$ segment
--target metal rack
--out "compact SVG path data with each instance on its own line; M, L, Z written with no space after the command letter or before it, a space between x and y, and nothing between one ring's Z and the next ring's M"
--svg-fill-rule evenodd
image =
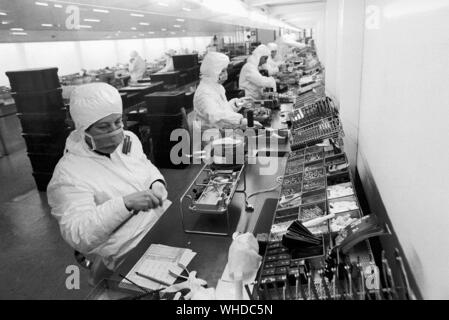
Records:
M325 88L323 84L305 92L299 93L297 97L296 96L296 101L294 107L295 109L304 107L305 106L315 103L318 99L321 99L326 97L325 92Z
M340 120L338 116L332 116L324 118L292 131L293 141L291 146L292 150L297 150L303 147L311 144L315 142L319 142L325 139L334 138L340 136L344 136L343 128Z
M304 126L308 124L312 123L322 118L324 118L338 115L338 111L332 99L328 97L326 97L318 100L314 103L294 110L291 117L293 130L299 129Z
M221 168L212 164L205 164L186 191L180 199L180 206L182 223L183 229L185 233L209 235L226 236L231 234L230 225L230 217L229 208L235 193L244 193L246 204L246 185L245 164L228 169L224 168L226 167ZM198 215L224 215L226 218L226 232L218 232L208 231L191 228L187 225L186 220L187 212ZM243 190L237 190L241 178L243 178Z

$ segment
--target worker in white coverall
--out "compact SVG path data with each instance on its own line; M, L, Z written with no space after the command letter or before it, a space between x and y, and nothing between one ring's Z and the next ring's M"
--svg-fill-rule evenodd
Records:
M302 49L307 47L305 44L298 42L295 40L295 36L292 34L286 34L282 36L275 42L277 42L278 48L277 56L275 60L275 61L279 63L286 60L292 52L292 48L297 48Z
M247 120L238 112L245 103L245 99L233 99L228 101L225 94L225 89L222 84L227 80L227 68L230 61L228 57L224 54L216 52L210 52L205 55L200 70L201 81L195 93L193 101L195 116L195 120L194 125L202 130L215 128L222 129L236 129L238 128L245 129L247 125Z
M109 276L123 260L126 254L138 244L162 215L169 204L164 178L159 171L147 158L143 151L139 139L131 132L123 130L122 115L122 101L119 93L115 88L104 83L93 83L78 87L73 91L70 101L70 113L76 128L67 139L65 153L58 163L47 190L49 204L53 216L58 220L62 236L68 244L91 261L89 283L93 285L103 278Z
M257 100L261 100L262 96L263 89L268 88L273 88L274 91L276 91L276 80L272 77L266 77L261 74L259 70L265 63L266 65L267 60L270 55L270 50L267 46L263 45L259 45L248 59L246 64L242 68L239 79L239 88L245 90L245 96Z
M172 49L169 49L165 54L165 66L160 70L156 73L160 73L173 72L174 70L174 66L173 57L176 53L176 51Z
M128 69L131 77L131 82L135 83L139 80L143 79L144 75L146 71L146 64L142 57L140 57L138 53L136 51L132 51L130 54L130 58L129 67Z
M282 61L276 61L278 48L277 44L273 43L268 43L267 46L270 50L270 55L267 60L267 62L263 67L263 69L267 70L269 76L275 76L280 72L279 67L282 63Z

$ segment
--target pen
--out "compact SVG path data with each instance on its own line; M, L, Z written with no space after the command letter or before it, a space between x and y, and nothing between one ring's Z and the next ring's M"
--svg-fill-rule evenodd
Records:
M119 274L119 276L126 280L140 289L147 294L151 294L151 292L144 288L140 286L131 280L129 279L125 276L121 274Z
M153 281L162 285L169 286L171 286L172 285L168 283L158 279L152 277L147 275L142 274L138 272L135 272L135 274L143 278Z

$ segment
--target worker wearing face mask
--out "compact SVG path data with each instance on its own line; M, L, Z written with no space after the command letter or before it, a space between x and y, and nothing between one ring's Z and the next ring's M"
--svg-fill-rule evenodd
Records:
M176 51L172 49L169 49L165 54L165 64L164 68L163 68L156 73L160 73L173 72L174 70L174 66L173 57L176 53Z
M129 71L131 78L131 82L136 83L143 78L146 71L146 64L144 60L139 55L136 51L132 51L130 54Z
M200 69L201 81L195 93L193 102L195 113L195 120L194 125L202 130L215 128L222 129L232 128L233 129L240 128L244 129L247 125L247 120L238 112L244 103L244 100L238 99L227 100L224 87L222 85L227 79L227 68L230 61L228 57L224 54L216 52L208 52L204 58Z
M161 216L169 204L164 179L160 172L147 158L143 152L139 139L131 132L123 130L122 115L122 101L119 93L115 88L104 83L92 83L75 88L70 100L70 113L76 128L67 139L65 153L57 165L47 190L48 200L52 214L58 221L62 235L67 243L94 263L91 268L90 284L95 284L103 276L112 273L127 253L138 244Z
M280 60L279 62L275 60L277 55L277 48L278 48L277 44L273 43L268 43L267 46L270 50L270 55L267 60L266 64L262 68L268 71L269 76L275 76L278 72L279 74L279 67L282 63Z
M298 42L295 40L295 36L292 34L285 34L279 38L276 42L277 42L278 48L277 56L275 60L277 63L284 61L291 55L292 55L292 49L295 48L302 49L307 47L305 44Z
M272 77L266 77L261 74L259 70L267 61L270 51L265 45L260 45L253 51L252 55L248 58L247 62L243 67L240 74L239 81L239 88L245 90L245 96L257 100L261 100L262 96L263 89L268 88L273 88L274 91L276 91L276 80Z

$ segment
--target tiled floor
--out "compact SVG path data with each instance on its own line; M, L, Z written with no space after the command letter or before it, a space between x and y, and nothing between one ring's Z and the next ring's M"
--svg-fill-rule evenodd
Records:
M92 289L87 283L87 271L81 269L80 290L67 290L65 283L68 276L65 272L68 265L76 265L73 255L73 251L61 238L57 223L50 213L45 193L40 193L36 190L32 174L31 166L25 151L21 151L0 159L0 299L85 299ZM171 199L178 199L188 182L193 178L194 170L188 169L183 170L163 169L161 171L167 180Z

